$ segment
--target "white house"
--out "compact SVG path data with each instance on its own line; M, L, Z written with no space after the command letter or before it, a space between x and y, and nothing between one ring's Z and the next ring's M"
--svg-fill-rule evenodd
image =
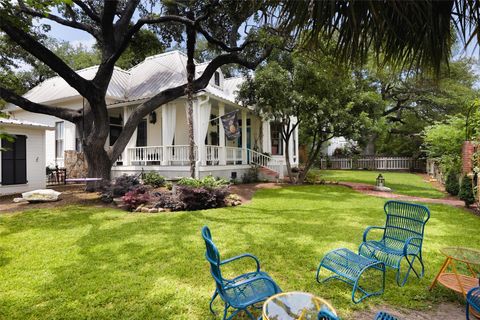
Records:
M283 176L285 170L284 151L285 147L281 137L279 124L266 121L254 113L251 108L239 105L235 100L236 90L244 79L237 77L227 79L219 69L206 88L197 94L197 98L194 104L194 131L198 176L212 175L229 178L235 175L239 178L255 163L274 172L279 176ZM186 99L182 97L157 109L140 123L123 153L112 169L112 176L137 173L142 171L156 171L167 177L189 176L189 152L187 126ZM139 104L165 89L183 84L187 81L185 69L187 56L178 51L173 51L150 57L129 70L115 69L106 96L110 118L110 134L108 143L112 145L118 136L126 119ZM64 151L69 150L81 151L80 140L74 124L54 117L27 112L11 104L7 109L13 118L38 122L55 127L55 131L47 132L46 141L46 164L51 166L64 164ZM84 101L82 97L60 77L55 77L42 82L23 96L35 102L73 109L82 109ZM218 117L235 110L239 111L241 137L232 141L227 140ZM298 165L298 132L295 132L289 144L292 165ZM77 71L85 79L92 79L96 72L97 66ZM198 77L205 69L207 64L203 63L196 66Z
M55 129L49 125L11 119L0 118L0 125L1 131L7 133L15 138L12 142L5 139L0 140L2 149L0 159L0 195L19 193L44 188L46 184L45 173L45 131Z

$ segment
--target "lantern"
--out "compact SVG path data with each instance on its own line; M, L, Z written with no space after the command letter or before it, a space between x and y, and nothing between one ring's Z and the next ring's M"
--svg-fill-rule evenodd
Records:
M383 176L381 175L383 174L379 174L377 178L376 179L376 186L379 187L384 187L385 185L385 180Z

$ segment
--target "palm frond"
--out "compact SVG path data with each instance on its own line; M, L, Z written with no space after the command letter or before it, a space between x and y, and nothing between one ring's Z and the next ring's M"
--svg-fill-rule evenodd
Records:
M411 67L428 67L438 72L442 64L448 62L451 52L452 44L455 38L454 29L459 34L465 46L480 40L479 24L480 20L480 2L473 0L432 0L416 1L394 0L353 0L349 1L333 0L284 0L279 18L290 27L292 31L297 33L306 32L309 36L305 38L308 45L315 45L317 40L321 38L336 42L337 55L344 61L354 62L365 59L371 50L384 62Z

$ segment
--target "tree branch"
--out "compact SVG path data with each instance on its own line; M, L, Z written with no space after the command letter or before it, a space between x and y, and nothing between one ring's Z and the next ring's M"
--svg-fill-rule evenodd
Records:
M89 81L80 76L67 65L64 61L30 35L13 24L8 22L7 19L0 19L0 29L6 33L10 38L28 52L44 63L60 76L71 86L77 90L82 96L87 97L91 96L91 94L94 88Z
M98 15L92 10L90 8L87 4L82 1L84 0L73 0L73 4L74 3L81 8L86 15L91 19L96 22L100 22L101 21L99 15Z
M52 14L48 13L38 12L24 5L22 1L19 2L20 11L24 13L33 17L42 18L47 19L66 26L76 29L82 30L90 34L98 40L98 34L96 30L92 27L83 23L73 20L68 20Z
M24 110L36 113L40 113L57 117L71 122L75 122L79 118L82 116L82 112L64 108L58 107L54 107L42 104L35 103L29 100L24 98L10 90L2 87L0 87L0 97L6 101L18 106Z

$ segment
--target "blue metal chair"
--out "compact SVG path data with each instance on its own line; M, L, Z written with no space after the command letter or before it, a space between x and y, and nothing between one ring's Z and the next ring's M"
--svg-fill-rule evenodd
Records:
M466 301L466 319L469 320L470 318L470 308L480 314L480 285L479 287L475 287L470 290L467 294Z
M430 213L427 207L421 205L396 201L387 201L384 207L386 215L386 222L384 227L368 227L365 231L363 237L363 242L359 248L359 254L371 258L384 262L386 266L388 266L397 270L396 279L398 285L403 286L406 282L411 270L420 279L424 273L424 266L422 258L422 248L425 224L430 219ZM367 235L371 229L384 229L382 238L378 241L370 240L367 241ZM403 279L401 279L401 263L404 258L408 264L407 270ZM421 267L420 274L414 267L415 260L419 260Z
M215 314L212 305L217 296L220 296L224 303L224 310L223 319L231 319L240 312L243 311L253 320L257 320L247 308L263 301L273 295L282 292L278 286L267 273L260 271L260 264L257 258L250 254L244 254L228 259L221 261L218 250L213 242L209 228L205 225L202 230L202 236L206 245L206 258L210 264L210 272L215 281L216 289L210 301L210 311ZM222 276L221 266L243 258L253 259L256 264L256 271L240 275L232 279L227 279ZM231 315L227 318L227 314L230 308L234 309Z
M339 320L341 319L337 316L330 310L324 306L322 306L322 307L318 314L317 320Z
M399 320L399 319L385 312L381 311L382 312L378 312L374 320Z

